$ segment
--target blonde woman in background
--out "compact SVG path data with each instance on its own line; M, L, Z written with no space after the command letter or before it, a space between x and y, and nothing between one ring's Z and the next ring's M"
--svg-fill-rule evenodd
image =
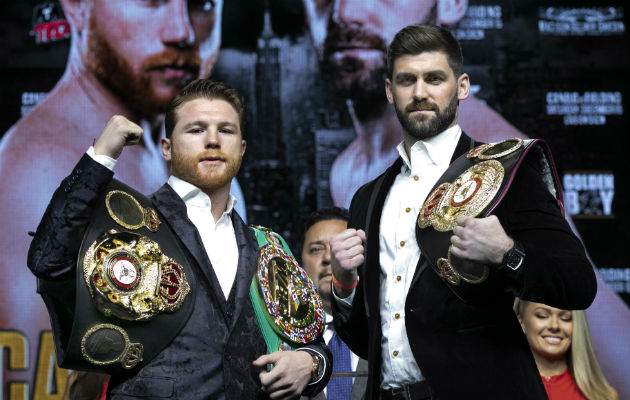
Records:
M599 400L615 400L619 398L617 393L608 383L602 373L592 347L588 324L583 310L574 311L558 309L544 304L516 299L514 308L533 354L536 363L548 395L551 400L572 400L576 399Z

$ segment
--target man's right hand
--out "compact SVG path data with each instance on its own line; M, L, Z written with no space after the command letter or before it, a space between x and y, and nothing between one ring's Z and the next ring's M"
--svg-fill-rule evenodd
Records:
M331 258L332 272L335 279L343 286L347 287L353 285L358 278L357 268L364 263L364 244L366 237L364 230L348 229L331 239L330 243L331 249ZM335 293L341 298L347 297L351 294L353 289L344 289L333 283Z
M94 144L94 150L96 155L104 155L118 160L124 146L133 145L138 143L143 133L143 129L123 116L119 115L114 115L110 119L99 137Z

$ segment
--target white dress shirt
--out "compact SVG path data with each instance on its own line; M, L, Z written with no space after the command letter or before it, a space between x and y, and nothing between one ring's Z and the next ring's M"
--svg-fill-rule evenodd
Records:
M411 147L409 157L404 149L404 143L400 143L397 148L403 161L403 165L386 198L381 216L379 241L380 257L380 310L382 337L382 388L398 387L400 384L413 383L424 379L411 351L405 323L405 302L420 254L415 234L416 220L424 201L439 178L446 170L461 134L461 129L457 125L428 140L419 140Z
M192 184L174 176L169 176L168 183L185 203L188 217L198 230L205 249L219 282L225 298L228 298L236 276L238 261L238 248L231 216L236 200L234 196L230 195L228 201L226 209L216 223L211 212L211 200L209 196Z
M405 323L405 302L420 254L415 235L416 220L424 201L439 178L447 169L461 134L461 128L456 125L439 134L426 140L419 140L412 146L408 155L404 147L404 142L399 144L397 149L403 161L400 173L396 177L385 200L380 222L379 248L380 274L380 294L379 299L382 337L381 342L381 352L382 362L381 371L382 379L381 388L385 389L425 380L411 351ZM333 287L333 296L339 305L346 308L351 306L355 291L348 297L344 299L337 297Z
M221 287L224 297L228 298L236 276L238 261L238 248L231 216L236 200L234 196L230 194L226 209L216 223L211 212L211 199L197 187L174 176L169 176L168 183L185 203L188 217L198 230L205 249ZM90 147L87 152L93 159L112 171L116 164L116 159L103 155L95 155L93 147Z

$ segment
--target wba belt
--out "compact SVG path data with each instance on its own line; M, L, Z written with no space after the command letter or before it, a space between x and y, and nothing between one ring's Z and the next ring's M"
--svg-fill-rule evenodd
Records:
M163 223L147 197L119 181L113 180L99 200L92 218L84 234L77 263L75 279L62 281L38 279L39 292L44 296L50 312L57 359L61 367L79 370L94 370L117 374L136 371L149 362L172 341L188 320L192 312L194 300L189 294L195 289L195 276L185 253L179 245L179 240L168 224ZM257 271L252 280L249 295L269 352L292 349L311 342L323 333L325 317L321 301L311 280L295 260L282 237L266 228L252 227L260 247Z
M321 301L313 283L306 273L297 263L283 238L279 235L266 228L258 226L250 226L256 236L260 250L257 272L254 276L250 286L249 295L261 330L269 352L293 349L304 345L316 339L323 333L325 326L325 315Z
M514 138L497 143L485 144L473 149L453 162L440 178L425 201L419 213L416 231L417 240L421 251L437 274L443 279L458 297L467 299L472 286L486 281L491 274L488 265L479 265L454 257L450 251L450 238L458 216L485 217L491 214L504 198L522 161L527 157L535 157L543 172L542 180L546 183L548 189L562 206L562 194L550 151L546 143L540 139L524 140Z
M106 195L100 198L82 240L75 278L72 283L43 280L38 281L39 290L51 300L46 302L50 312L57 358L60 366L71 369L104 371L113 374L135 371L153 359L176 336L187 321L192 311L194 300L189 294L196 286L191 266L174 233L166 223L162 223L148 198L119 181L113 180L106 190ZM68 302L74 289L74 309L68 314ZM66 318L56 317L62 315L70 316Z

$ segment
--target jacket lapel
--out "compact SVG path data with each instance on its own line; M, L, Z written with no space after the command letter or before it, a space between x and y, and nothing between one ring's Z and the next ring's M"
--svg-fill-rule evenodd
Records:
M236 278L234 318L232 318L232 327L237 320L243 308L244 304L250 304L249 294L249 290L253 276L256 272L259 254L259 247L253 231L247 227L237 212L233 210L232 215L232 220L236 237L239 254L237 272Z
M222 294L223 293L217 278L198 232L196 228L187 216L186 206L184 202L168 184L164 184L160 189L151 196L154 204L160 213L178 236L183 244L193 257L209 283L211 290L211 294L225 316L225 300Z
M370 224L366 233L367 239L366 262L363 277L366 281L366 293L378 293L380 284L379 278L380 274L380 251L379 247L380 227L380 222L384 204L386 198L396 177L400 171L403 163L400 157L385 171L383 181L378 191L371 214ZM370 315L377 315L380 308L378 296L371 296L367 299ZM371 312L376 310L375 314Z

